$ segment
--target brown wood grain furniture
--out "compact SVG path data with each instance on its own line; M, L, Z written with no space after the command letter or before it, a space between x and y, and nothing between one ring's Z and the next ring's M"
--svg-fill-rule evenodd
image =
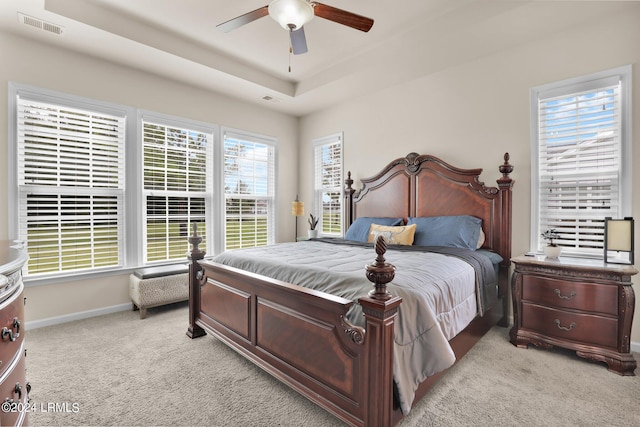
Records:
M195 235L189 240L195 245L191 255L188 336L194 338L210 333L286 384L348 424L356 426L393 426L404 416L393 400L393 356L394 322L401 299L384 293L385 271L367 275L376 285L378 291L358 300L366 319L366 328L353 327L343 320L353 301L203 260L204 254L198 247L199 238ZM497 252L504 259L500 267L499 296L507 295L511 245L511 201L513 181L509 176L513 168L506 153L497 187L485 186L480 179L481 169L458 169L433 156L412 153L389 163L378 175L362 180L363 187L355 192L349 173L345 191L345 229L358 217L415 217L453 215L472 215L482 219L486 239L483 247ZM506 297L503 302L476 319L461 333L450 341L458 360L499 320L506 327ZM421 384L414 401L421 399L443 373L438 373ZM376 255L372 249L372 262Z
M635 304L635 298L630 277L639 272L632 265L606 264L601 260L595 260L564 257L549 260L543 256L520 256L512 259L515 266L512 281L514 316L514 325L510 332L511 342L518 347L527 348L530 343L547 349L555 346L575 350L578 356L591 360L605 362L610 371L623 375L633 375L638 364L630 351L630 336Z
M26 381L24 338L24 287L21 271L22 267L28 259L26 251L16 246L15 242L9 241L0 241L0 402L3 406L0 412L0 426L13 426L26 425L28 409L27 405L30 386Z

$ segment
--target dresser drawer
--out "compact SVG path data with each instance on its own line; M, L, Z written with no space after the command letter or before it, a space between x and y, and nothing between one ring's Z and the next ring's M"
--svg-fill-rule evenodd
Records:
M19 352L12 364L8 364L9 370L3 376L2 382L0 386L0 403L7 402L0 413L0 422L2 426L11 426L22 425L26 420L26 409L24 405L28 400L28 394L27 390L25 364L24 350L19 347Z
M551 308L527 303L523 303L522 328L531 330L548 336L570 341L612 348L616 349L618 338L618 319L594 315L573 313Z
M614 316L618 316L618 287L610 285L589 283L584 283L530 275L523 275L522 299L528 301L555 307L575 309L597 313L602 313Z
M24 286L20 282L20 286L13 295L0 305L0 375L6 370L8 365L18 351L22 344L24 337L24 307L23 292Z

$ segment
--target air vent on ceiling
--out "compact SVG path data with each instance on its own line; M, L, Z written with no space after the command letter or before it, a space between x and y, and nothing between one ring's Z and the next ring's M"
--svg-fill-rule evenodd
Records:
M37 18L20 13L18 13L18 18L21 23L58 35L61 35L65 29L63 27Z

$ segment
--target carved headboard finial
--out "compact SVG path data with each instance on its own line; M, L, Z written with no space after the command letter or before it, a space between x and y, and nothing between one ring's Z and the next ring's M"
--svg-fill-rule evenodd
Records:
M499 171L503 174L503 178L509 178L509 174L512 172L514 167L509 163L510 157L509 153L507 151L504 155L504 162L503 164L499 166Z
M513 184L513 179L508 175L514 170L514 166L509 163L510 157L508 152L504 154L504 164L500 165L498 169L502 173L502 177L497 180L498 185L501 189L506 188L510 188Z
M375 261L366 266L366 275L369 280L374 283L374 288L368 295L374 299L383 300L387 300L391 298L391 294L387 290L387 283L393 280L395 273L395 266L386 262L384 255L387 249L387 244L385 238L379 234L374 241L374 246L377 256Z
M354 182L354 181L351 177L351 171L348 171L347 174L347 178L345 179L346 189L348 191L353 190L352 186Z

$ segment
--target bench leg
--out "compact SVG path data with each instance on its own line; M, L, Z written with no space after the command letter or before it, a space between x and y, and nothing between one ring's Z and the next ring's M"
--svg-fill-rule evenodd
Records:
M146 308L142 308L138 307L135 303L132 302L132 305L133 311L140 311L140 319L142 319L146 318Z

